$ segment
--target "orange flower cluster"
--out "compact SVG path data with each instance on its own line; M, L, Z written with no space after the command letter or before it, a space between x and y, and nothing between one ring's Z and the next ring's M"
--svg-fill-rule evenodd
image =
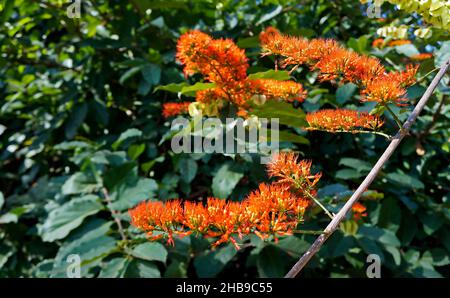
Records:
M384 104L392 102L401 105L404 100L404 96L407 92L404 88L413 83L416 72L418 67L408 66L406 71L402 72L387 72L379 60L375 58L360 55L352 51L345 49L334 40L320 39L306 40L308 39L288 36L282 34L273 28L269 28L260 35L261 42L265 55L273 54L285 57L280 67L286 67L290 65L298 66L304 64L308 65L312 70L318 70L320 73L319 77L323 81L329 81L341 78L345 81L351 82L360 86L363 100L379 102Z
M398 40L393 40L388 43L388 46L391 47L400 46L408 44L411 44L411 41L406 39L402 39Z
M362 219L362 217L366 217L367 215L367 211L366 213L367 208L362 204L358 202L357 202L352 206L353 218L358 221Z
M191 75L195 73L201 73L207 81L212 82L217 85L213 88L197 92L196 101L204 103L210 103L218 101L229 101L241 107L245 106L248 100L255 94L264 94L270 99L286 98L289 100L298 100L303 101L306 95L301 84L293 82L282 82L270 79L258 80L252 80L248 78L247 73L249 65L244 50L238 48L231 39L214 39L208 35L199 31L194 30L186 33L181 36L178 42L177 49L177 58L184 66L184 71L185 75Z
M167 102L169 103L164 103L163 106L162 113L165 118L178 115L183 113L187 113L189 108L190 102L183 102L179 103L175 102Z
M429 53L419 53L421 54L414 55L410 57L410 59L416 61L420 61L427 60L433 58L433 54Z
M242 202L234 202L213 198L208 198L205 204L198 202L171 200L165 202L155 201L143 202L129 210L132 225L147 232L152 241L160 239L165 236L168 238L168 244L174 245L173 235L184 237L191 234L199 234L204 236L218 238L212 245L216 246L222 243L230 242L238 249L239 245L234 237L241 239L245 235L254 234L263 239L273 236L276 241L278 236L291 235L299 223L303 221L303 216L310 203L309 199L305 199L301 194L305 189L312 190L320 178L320 174L312 175L310 172L311 162L305 161L297 161L297 156L291 153L280 153L274 161L268 166L270 176L282 178L271 184L260 184L258 189L252 192Z
M250 82L253 84L252 89L258 94L262 94L269 98L274 99L280 99L282 98L289 102L292 102L296 100L301 102L305 99L307 94L302 85L292 81L282 81L267 79L257 79Z
M315 191L315 187L321 177L321 172L313 175L311 172L311 168L312 162L309 160L304 160L298 161L298 156L293 153L281 153L274 156L271 162L267 166L267 171L270 177L275 177L279 179L278 182L294 185L298 191L303 192L309 191L312 195Z
M334 110L330 109L326 109L306 114L306 120L309 125L308 130L323 130L331 132L345 131L348 132L356 132L361 129L378 130L384 123L378 116L370 115L368 113L345 109L338 109Z

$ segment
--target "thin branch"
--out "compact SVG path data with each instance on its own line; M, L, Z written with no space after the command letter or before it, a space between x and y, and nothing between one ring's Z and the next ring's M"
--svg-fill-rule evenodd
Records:
M371 134L378 135L382 136L390 141L392 138L393 137L385 133L377 131L360 130L346 131L344 130L340 131L331 130L319 129L315 129L309 128L306 130L311 131L322 131L330 133L344 133L359 134L357 133L366 134Z
M315 202L318 206L324 210L324 211L331 220L332 218L333 220L334 216L319 200L307 191L305 191L306 195Z
M104 186L101 190L107 204L107 206L111 213L113 218L117 225L119 233L120 234L123 241L127 241L127 238L125 234L121 221L119 217L118 218L119 212L111 208L112 201L106 188Z
M439 70L439 68L435 68L433 69L423 76L414 82L410 87L415 86L413 85L419 84L423 81L431 74L438 70Z
M398 132L370 172L364 180L346 203L324 230L324 234L321 234L304 254L294 265L285 277L288 278L293 278L306 266L311 259L320 249L324 243L338 228L340 224L344 219L346 215L361 196L369 187L376 177L383 166L387 162L402 140L408 133L411 127L426 104L448 69L450 65L450 59L442 65L439 71L406 121L403 126Z

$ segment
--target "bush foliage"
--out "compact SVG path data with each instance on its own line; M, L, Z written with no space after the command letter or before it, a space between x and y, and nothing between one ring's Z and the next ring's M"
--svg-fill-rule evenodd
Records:
M319 82L318 73L303 67L292 72L274 71L275 57L262 56L258 34L271 25L284 33L307 38L333 38L355 53L378 57L388 70L402 70L408 62L419 65L417 78L425 78L407 89L408 105L391 107L403 122L433 77L427 75L449 58L450 42L445 28L428 27L420 15L411 15L385 1L379 19L367 16L367 5L355 0L258 1L202 0L82 1L81 18L68 18L66 1L0 0L0 178L0 277L65 277L70 255L77 254L82 258L81 275L88 277L282 277L317 236L299 234L283 237L276 241L263 241L254 235L248 235L239 251L230 243L211 248L212 239L190 236L175 239L175 246L166 246L164 241L148 242L145 234L131 225L128 210L144 200L165 200L181 197L192 200L213 196L241 201L261 183L269 180L257 156L246 154L174 154L170 146L171 130L169 118L162 116L162 104L180 100L191 101L196 91L207 88L201 76L184 77L182 66L176 61L176 43L182 34L195 28L217 38L230 38L245 51L250 66L247 72L253 78L291 79L302 83L308 94L303 103L268 102L255 108L262 117L282 118L281 147L313 161L314 172L323 172L316 196L334 212L338 212L388 145L386 138L373 134L343 134L304 130L306 113L338 107L369 112L377 103L360 101L361 96L353 83ZM303 272L306 277L365 277L366 255L375 253L381 257L383 277L449 277L450 236L449 79L448 75L441 83L409 135L362 198L368 215L357 220L350 215ZM322 230L330 220L315 206L307 214L302 230ZM386 34L380 43L380 28L407 26L405 42ZM396 134L396 120L379 108L375 112L383 117L388 134ZM426 36L414 33L418 26L433 33ZM419 59L421 53L432 53L426 60Z

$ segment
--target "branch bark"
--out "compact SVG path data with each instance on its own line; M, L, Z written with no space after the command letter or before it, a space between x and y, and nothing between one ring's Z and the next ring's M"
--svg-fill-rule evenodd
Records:
M385 151L364 180L346 203L327 226L323 234L321 234L304 254L294 265L291 269L285 276L287 278L293 278L306 266L313 256L317 253L324 243L336 230L354 204L358 201L361 196L368 188L374 180L383 166L387 162L402 140L409 132L411 127L424 107L448 69L450 65L450 59L442 65L439 71L406 121L398 132L394 137Z

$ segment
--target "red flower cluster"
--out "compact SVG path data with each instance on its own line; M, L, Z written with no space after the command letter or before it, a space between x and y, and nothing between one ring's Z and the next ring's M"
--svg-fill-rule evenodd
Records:
M164 103L163 106L162 113L165 118L178 115L183 113L187 113L189 108L190 102L183 102L179 103L175 102L167 102L169 103Z
M165 202L155 201L143 202L128 211L134 226L147 232L151 240L158 240L166 235L169 244L174 245L173 235L184 236L192 234L199 234L204 236L217 238L213 245L216 246L225 242L231 242L235 247L240 248L234 236L242 239L243 235L254 234L265 240L272 235L277 241L277 236L291 235L302 220L306 209L311 202L302 196L303 187L307 187L311 192L320 178L320 174L314 175L310 173L311 162L303 161L297 162L297 155L281 153L268 167L270 176L282 178L273 184L260 184L258 189L251 193L242 202L235 202L212 198L208 198L206 204L195 202L176 200L170 200Z
M377 116L369 115L368 113L355 111L346 109L338 109L334 110L330 109L325 109L306 114L306 120L309 125L308 130L323 130L331 132L345 131L348 132L356 132L361 129L377 130L385 123Z
M298 66L304 64L308 65L312 70L319 70L321 81L327 81L336 80L340 78L344 81L352 82L360 86L362 91L363 100L379 102L384 104L392 102L400 105L405 100L403 96L407 93L404 88L413 83L416 72L418 67L408 66L406 71L402 72L387 72L378 59L360 55L352 51L345 49L334 40L320 39L308 40L304 38L294 37L284 35L273 28L269 28L260 35L261 42L265 55L273 54L285 57L280 67L286 67L290 65Z
M229 101L241 107L245 106L248 100L255 94L264 94L270 99L277 99L281 98L291 100L298 100L303 101L306 95L301 84L293 82L282 82L270 79L258 80L252 80L248 78L247 73L249 65L244 50L238 48L231 39L214 39L208 35L199 31L191 31L182 35L178 41L177 50L177 58L184 66L184 73L187 75L198 73L202 74L207 81L212 82L216 84L215 88L205 90L197 92L196 101L204 103L210 103L218 101Z

